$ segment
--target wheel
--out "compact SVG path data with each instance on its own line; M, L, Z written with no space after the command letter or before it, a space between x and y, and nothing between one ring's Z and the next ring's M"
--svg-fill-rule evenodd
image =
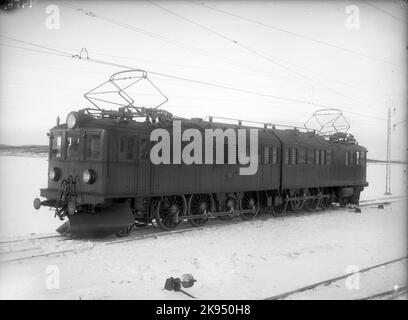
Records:
M154 228L158 228L158 224L156 219L156 215L155 213L157 209L157 206L159 201L157 200L152 200L151 204L150 205L150 216L149 218L150 222Z
M347 197L340 197L338 201L339 201L339 203L340 207L344 208L348 206L349 202L349 198Z
M305 207L307 211L311 211L316 210L317 207L319 203L319 200L317 199L307 199L304 204ZM311 189L309 189L306 194L306 198L308 196L317 196L318 193L317 190Z
M253 219L257 215L259 211L256 193L252 192L246 192L243 197L241 201L241 210L251 210L250 212L242 213L240 215L243 220L248 220Z
M325 197L321 199L320 206L323 210L329 209L332 205L332 195L329 193L324 193L325 196L329 196L330 197Z
M225 198L224 205L225 211L231 210L236 210L236 206L237 200L234 198L230 196L226 196ZM217 217L221 220L231 220L233 217L229 215L225 215L223 216L222 216Z
M194 194L190 196L188 203L188 209L189 215L199 215L210 212L214 206L213 203L213 199L211 195L209 194ZM194 226L198 227L203 225L208 221L208 217L204 218L190 219L188 219L189 223Z
M285 201L284 197L279 194L273 196L272 213L275 216L281 216L285 214L287 208L287 204Z
M164 197L160 200L158 202L155 212L155 219L158 226L162 229L168 231L176 228L182 221L179 217L184 216L186 211L186 201L184 196L167 196L169 197Z
M300 199L299 200L291 201L288 204L291 211L297 211L302 209L304 204L304 200ZM290 197L298 197L302 196L302 192L298 190L294 190L290 195Z

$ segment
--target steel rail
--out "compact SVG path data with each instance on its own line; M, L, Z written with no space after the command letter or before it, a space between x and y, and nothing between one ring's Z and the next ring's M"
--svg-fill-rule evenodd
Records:
M394 299L393 298L406 293L408 292L408 286L406 285L395 289L385 291L375 294L358 299L359 300L369 300L386 297L387 296L391 296L390 299Z
M189 227L181 229L166 231L157 228L153 228L153 232L140 235L139 233L134 236L121 238L107 241L96 239L90 241L91 246L80 248L76 248L53 252L51 252L35 255L21 257L5 260L0 260L0 264L3 263L13 262L47 256L51 256L66 253L92 249L94 245L100 243L104 245L110 245L153 238L157 238L165 236L193 231L223 227L238 224L245 222L260 221L258 220L265 221L271 219L280 218L271 214L259 216L259 215L252 219L243 221L242 220L220 221L216 221L213 225L209 225L197 227ZM62 235L58 235L54 236L50 236L24 239L20 240L13 240L16 241L26 241L38 239L57 238L63 238L59 241L65 240L83 240L80 238L66 238ZM345 210L350 208L333 207L332 210ZM381 200L376 203L371 203L366 205L381 204L385 204ZM396 202L401 201L401 199L390 199L390 202ZM320 211L315 210L307 213L311 214L315 214ZM21 250L7 252L10 253L21 251ZM293 213L301 213L301 211ZM281 217L288 217L289 215Z
M346 273L346 274L329 279L315 283L296 289L283 293L275 295L271 297L266 298L263 300L277 300L282 299L295 294L313 289L320 286L324 285L326 286L332 283L349 277L353 275L366 272L370 270L401 261L408 258L407 254L406 256L391 260L365 268L355 272Z

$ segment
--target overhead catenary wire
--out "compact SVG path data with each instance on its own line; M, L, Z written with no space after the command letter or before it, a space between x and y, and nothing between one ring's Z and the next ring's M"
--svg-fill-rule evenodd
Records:
M398 21L403 22L401 23L407 24L408 22L390 13L389 12L382 9L374 5L368 1L364 0L363 0L367 5L373 8L374 8L379 11L382 12L387 15Z
M273 26L257 20L239 15L222 9L213 7L206 4L202 2L198 3L191 1L187 1L189 3L204 7L223 14L226 15L232 16L236 18L250 22L277 31L296 37L300 38L333 48L352 54L369 59L384 63L402 68L405 67L393 62L385 60L384 59L358 52L354 50L330 43L317 39L307 36L303 35L299 33L284 29L280 27Z
M178 47L187 50L196 52L199 54L211 59L217 59L239 68L241 69L244 68L248 70L256 71L258 73L264 71L251 65L247 65L241 61L237 61L233 59L218 55L211 51L208 51L177 40L172 39L161 35L123 22L88 10L68 4L68 1L64 0L60 0L58 4L77 12L84 13L88 17L98 19L143 35L154 39L159 40ZM51 3L53 3L56 1L46 0Z
M341 108L341 107L318 103L313 103L309 101L274 95L254 91L250 90L232 87L225 85L208 82L200 80L192 79L174 75L147 70L144 71L156 75L187 82L233 91L270 98L278 100L292 102L312 106L317 106L325 108ZM13 40L19 42L24 42L32 46L46 49L49 51L39 50L34 50L34 51L45 54L51 54L64 57L73 58L78 60L106 65L126 69L141 69L132 66L128 66L98 59L86 58L81 58L79 55L55 49L48 46L41 45L31 42L21 40L9 37L7 37L9 40ZM348 113L379 120L385 121L387 120L348 110L342 109L348 112ZM29 50L33 52L32 48L24 48ZM0 34L0 37L5 37L4 35ZM22 46L20 49L24 49Z
M366 103L358 99L356 99L348 96L339 91L319 82L312 78L301 73L295 69L278 62L271 58L271 57L259 52L259 50L255 49L221 33L205 26L195 21L177 13L163 6L158 4L151 0L146 0L146 1L159 8L183 20L217 36L227 41L236 45L245 50L282 68L305 79L310 82L314 83L321 87L333 92L343 97L352 101L356 101L361 104Z
M343 97L352 101L356 101L361 104L366 103L359 99L353 98L343 93L324 84L320 83L313 79L274 60L269 56L260 53L254 49L237 42L233 39L227 37L219 32L210 29L200 25L208 31L213 33L221 37L225 40L232 42L249 52L278 66L279 67L284 69L305 79L309 82L315 83L319 86L335 93ZM144 34L159 40L167 39L166 41L174 44L174 40L168 38L158 34L148 31L109 17L101 15L91 11L68 4L68 1L64 0L62 2L64 6L73 10L84 13L88 17L100 19L118 26L123 27L136 32ZM227 58L215 55L213 53L206 51L205 53L208 57L208 54L220 59L226 60L228 63L249 69L254 70L253 66L246 65ZM197 51L197 48L192 47L189 45L183 44L184 49L189 48ZM202 49L198 49L200 54L204 53ZM188 19L179 15L180 18ZM192 20L188 22L194 23ZM182 42L176 41L180 44ZM51 0L46 1L52 2ZM374 111L380 113L382 112ZM195 23L196 25L200 24ZM257 72L261 71L256 70Z

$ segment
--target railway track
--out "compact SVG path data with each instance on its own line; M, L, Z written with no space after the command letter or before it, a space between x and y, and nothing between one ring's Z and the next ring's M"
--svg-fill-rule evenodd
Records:
M336 277L325 280L315 283L299 288L283 293L270 297L263 299L266 300L278 300L285 299L296 294L311 290L321 286L326 286L333 283L338 281L343 280L353 275L358 274L362 274L374 269L375 269L391 264L408 259L408 256L404 256L396 259L391 260L362 269L357 272L353 272L349 273ZM363 298L361 300L366 300L375 299L389 295L396 294L396 290L392 290L390 291L386 291ZM408 287L404 286L397 292L400 293Z
M262 214L251 220L245 221L239 219L231 220L227 220L211 219L205 226L199 227L189 227L188 224L182 225L179 229L168 231L163 231L154 227L143 228L143 229L138 228L125 238L97 239L87 240L84 246L49 252L42 252L42 248L37 246L43 242L54 238L58 241L79 241L82 243L84 239L59 235L51 235L21 239L16 239L8 241L0 241L0 245L22 243L35 243L36 247L30 248L25 248L0 252L0 264L16 262L43 257L57 256L62 254L73 253L80 251L92 249L96 244L109 245L120 244L120 243L136 241L152 238L156 238L170 235L184 233L206 229L223 227L240 223L250 223L254 221L263 221L271 219L280 219L272 215ZM406 199L405 197L398 197L390 198L383 198L361 201L358 207L377 206L380 204L388 204ZM298 211L284 216L284 217L319 214L328 210L323 210L319 211ZM29 252L32 250L31 254L19 257L12 257L11 254L18 254L22 252ZM354 208L352 207L340 208L338 205L329 210L346 210Z
M400 287L390 290L384 291L380 293L375 294L359 299L360 300L366 300L383 299L392 300L396 299L401 296L404 295L408 294L408 286L402 286L404 287Z

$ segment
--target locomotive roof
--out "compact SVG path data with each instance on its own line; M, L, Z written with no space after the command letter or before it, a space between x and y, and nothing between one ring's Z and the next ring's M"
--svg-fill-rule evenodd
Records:
M181 122L182 129L189 128L195 128L202 130L212 128L220 128L225 129L229 128L236 129L240 128L255 129L259 130L258 135L260 139L272 140L276 142L280 141L285 144L290 145L312 145L317 147L342 146L349 148L353 146L355 150L366 150L365 148L357 144L346 143L342 142L333 142L329 141L322 135L311 132L303 132L297 129L281 129L263 128L252 126L240 126L237 124L205 121L201 119L192 119L176 118L173 120L180 120ZM136 130L148 132L156 128L172 128L172 122L167 122L155 124L137 121L121 122L116 119L106 118L92 118L80 124L81 129L82 128L132 131ZM63 130L67 129L66 123L52 127L51 131L58 130Z

